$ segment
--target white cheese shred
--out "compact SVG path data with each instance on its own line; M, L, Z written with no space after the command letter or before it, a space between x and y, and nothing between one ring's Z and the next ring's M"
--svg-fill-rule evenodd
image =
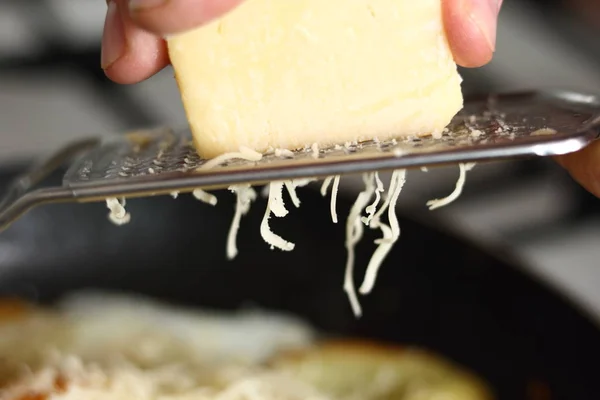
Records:
M406 181L406 170L397 170L393 172L390 183L388 196L383 206L378 213L374 215L370 222L371 229L381 229L383 237L374 242L379 245L373 254L369 263L362 283L358 291L364 295L371 292L375 284L379 270L383 262L400 236L400 229L396 212L396 206L399 196ZM381 222L380 218L382 213L387 209L388 214L389 226Z
M331 216L333 223L338 223L337 210L337 197L339 189L340 178L339 174L335 176L330 176L326 178L323 182L320 192L324 198L327 194L328 188L333 182L331 197L330 206L330 210Z
M117 198L106 198L106 206L110 211L108 216L110 221L114 224L120 226L129 223L131 219L131 214L127 213L125 208L126 202L125 198L122 198L120 202Z
M212 206L216 206L218 202L217 198L216 196L198 188L193 191L193 195L196 199Z
M314 159L318 159L320 154L320 151L318 143L313 143L311 147L312 156Z
M426 204L429 208L431 210L437 209L445 206L455 201L461 194L465 184L467 172L471 170L475 167L476 163L459 163L459 177L456 183L455 189L451 194L444 198L440 199L434 199L427 202Z
M296 192L296 187L293 181L285 181L284 184L293 204L296 208L300 208L300 200Z
M292 201L293 205L297 208L299 208L301 203L296 190L297 188L306 186L310 183L316 180L315 178L300 178L302 179L297 179L285 181L284 184Z
M260 232L263 240L273 248L278 248L284 251L292 251L296 245L285 240L271 231L268 223L271 213L280 218L286 216L288 212L283 201L282 195L284 183L280 181L276 181L269 184L269 192L267 206L260 228Z
M153 399L172 400L273 400L289 399L330 400L334 398L323 393L315 386L285 371L252 366L238 366L234 363L205 363L200 365L170 362L157 366L146 367L130 361L119 353L117 359L99 363L84 361L83 357L73 354L58 355L43 359L39 368L31 369L24 365L20 369L25 371L15 383L9 383L0 390L0 400L32 399L75 400L122 400L126 399L147 400ZM61 380L65 386L58 391L57 384Z
M339 188L340 176L338 175L334 177L331 195L330 208L331 215L333 223L337 223L338 222L337 211L336 212L337 204L337 197Z
M226 153L216 157L207 161L199 167L198 166L198 170L203 170L210 169L214 167L222 164L228 161L236 159L240 159L250 161L260 161L263 157L261 153L255 151L249 148L241 146L238 152Z
M249 212L251 204L258 197L256 192L248 183L243 185L238 185L230 186L228 189L236 195L236 205L234 214L228 235L226 251L227 257L230 260L234 259L238 253L237 244L236 242L242 216L244 216Z
M317 179L315 178L300 178L302 179L297 179L293 180L294 186L297 188L306 186L312 182L317 181Z
M325 197L327 194L328 189L332 182L334 178L334 176L329 176L325 178L321 187L320 192L323 197Z
M372 204L368 206L365 210L368 216L362 218L363 223L368 226L370 223L376 211L378 205L381 199L381 194L384 190L383 184L379 176L378 172L374 172L375 188L376 186L375 193L375 199Z
M283 158L293 158L295 153L287 149L275 149L274 154L276 157Z
M349 213L346 224L346 241L345 246L347 250L347 259L345 269L343 288L349 299L354 314L358 319L362 314L362 309L356 291L354 283L354 275L355 247L362 237L364 230L364 226L361 217L362 212L367 206L376 189L373 183L373 174L364 174L363 179L365 186L365 190L359 193Z
M264 198L268 198L270 189L270 187L268 184L264 186L263 187L261 190L261 197Z

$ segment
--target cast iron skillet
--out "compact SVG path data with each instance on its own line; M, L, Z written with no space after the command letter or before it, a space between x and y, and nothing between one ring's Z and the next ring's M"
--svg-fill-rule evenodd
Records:
M45 206L30 212L0 236L0 295L18 295L49 303L68 291L85 288L135 291L170 302L229 310L248 304L296 313L326 332L422 346L441 353L474 370L489 382L500 399L598 399L600 395L597 373L600 359L600 335L598 329L563 298L523 273L514 263L498 257L454 236L406 219L401 220L402 237L383 267L374 293L363 299L364 317L357 321L353 317L342 289L343 266L345 258L343 223L335 225L330 221L328 202L313 190L302 190L302 207L281 221L272 219L272 228L285 237L298 243L292 254L270 250L257 233L265 204L261 199L243 221L239 237L240 255L231 263L225 260L225 240L233 209L232 194L219 192L219 205L215 208L199 203L188 195L175 200L167 197L133 200L128 203L133 222L118 228L107 221L107 209L101 204ZM358 265L365 266L372 248L368 243L358 249ZM346 215L351 201L341 198L338 208L340 215ZM363 243L372 242L373 236L367 236ZM7 174L0 184L6 185Z

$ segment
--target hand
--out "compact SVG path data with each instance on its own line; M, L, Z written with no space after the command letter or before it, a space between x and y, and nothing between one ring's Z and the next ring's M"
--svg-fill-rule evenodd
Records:
M108 0L108 8L102 42L102 67L109 78L118 83L136 83L152 76L166 66L169 61L165 43L162 37L166 34L176 33L199 26L223 14L239 4L244 0ZM449 42L457 63L465 67L477 67L485 64L491 60L495 48L496 32L496 21L502 0L441 0Z

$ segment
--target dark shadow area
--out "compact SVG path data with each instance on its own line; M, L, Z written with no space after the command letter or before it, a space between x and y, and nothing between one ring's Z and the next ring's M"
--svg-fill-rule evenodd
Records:
M115 290L140 293L172 303L223 309L253 306L286 311L303 317L325 332L336 335L364 337L433 349L473 369L489 381L501 399L527 399L527 388L533 382L542 381L549 386L553 399L597 399L596 364L600 356L600 335L596 327L563 298L526 275L506 254L493 254L452 235L405 217L401 218L402 237L383 267L374 293L363 298L364 317L357 321L351 313L342 285L345 257L343 224L334 225L330 220L328 203L315 190L301 190L302 206L283 220L273 219L273 230L298 245L291 254L270 250L258 233L265 204L261 199L242 223L239 239L240 254L234 262L225 260L225 240L233 210L233 196L227 192L218 193L220 203L214 208L200 203L189 196L147 198L128 202L133 222L123 227L113 226L107 219L107 209L101 204L45 206L32 211L0 235L0 294L21 296L42 302L50 302L71 291L86 288ZM357 282L371 254L373 234L365 237L357 252ZM348 199L340 199L338 211L344 217L350 206Z

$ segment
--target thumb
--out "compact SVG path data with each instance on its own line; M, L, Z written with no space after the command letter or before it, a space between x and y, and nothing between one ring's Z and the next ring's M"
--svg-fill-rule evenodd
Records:
M497 22L500 9L502 5L502 0L442 0L442 8L445 28L449 44L456 62L463 67L477 67L487 64L491 59L495 50Z
M232 9L244 0L127 0L129 5L129 11L132 18L138 25L147 30L160 36L177 33L195 28L212 20L222 15Z
M585 148L577 152L556 157L557 162L568 170L572 177L587 190L596 196L600 198L600 140L597 140Z

